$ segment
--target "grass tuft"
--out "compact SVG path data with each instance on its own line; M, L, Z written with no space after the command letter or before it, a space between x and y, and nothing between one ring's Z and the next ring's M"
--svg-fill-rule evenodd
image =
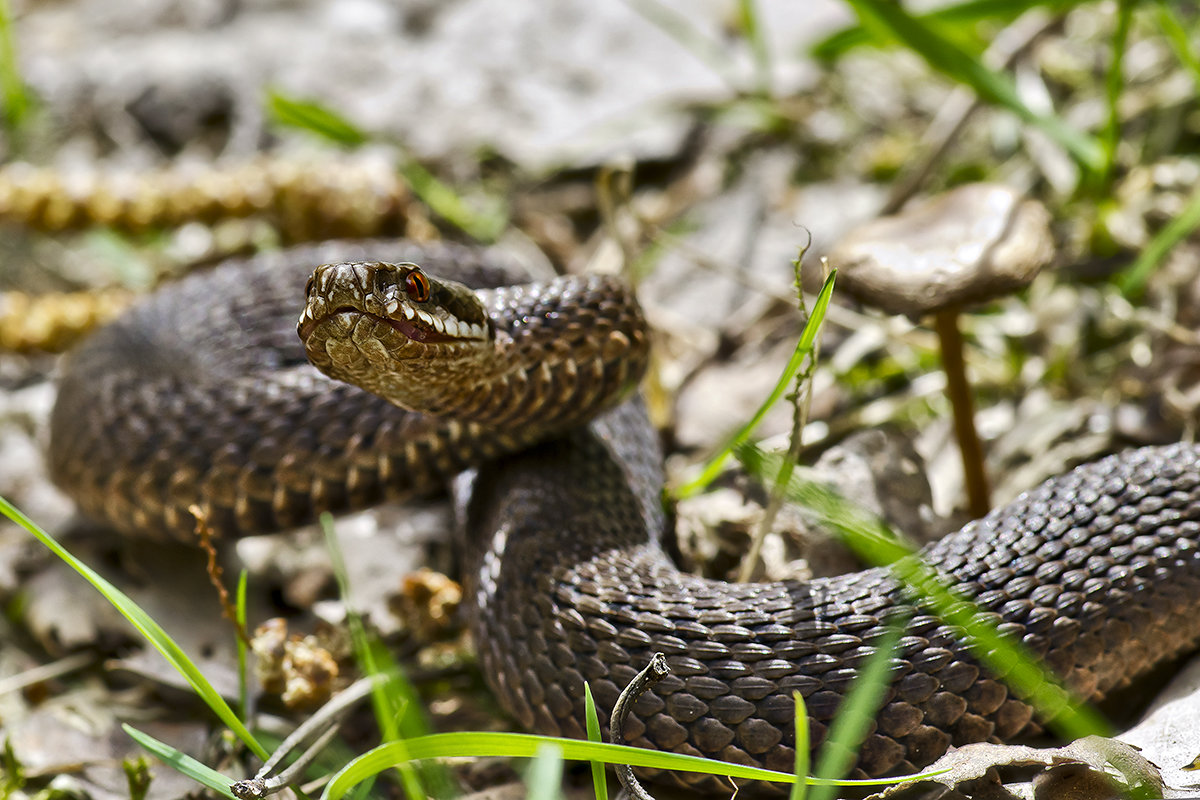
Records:
M144 800L152 782L152 776L150 770L150 763L143 755L139 755L135 758L128 758L122 761L122 768L126 776L129 795L129 800Z
M953 39L922 19L909 14L895 0L846 0L859 17L863 27L880 37L894 39L922 58L929 66L955 82L969 86L981 100L1009 110L1025 122L1034 126L1066 150L1085 172L1092 176L1102 175L1106 164L1104 148L1095 138L1072 127L1057 115L1036 113L1022 101L1013 80L1007 75L988 68L978 56L966 50Z
M238 800L230 789L233 780L172 747L141 731L127 724L122 724L123 730L144 749L175 770L217 793L231 800Z
M488 195L482 197L475 207L416 161L408 158L399 165L398 170L416 196L434 213L478 241L491 243L503 232L508 222L508 208L500 198ZM276 124L304 131L339 146L354 148L368 143L372 136L339 113L318 102L293 98L275 90L269 90L266 99L268 115Z
M0 513L25 529L53 553L91 583L187 681L193 690L218 717L258 757L265 760L268 754L190 658L153 618L125 594L73 555L4 498L0 496Z
M374 681L371 694L374 715L383 739L401 746L405 739L428 734L432 732L418 694L393 657L381 643L370 635L350 600L349 578L335 532L332 514L322 513L320 520L341 596L347 610L347 620L359 667L366 676L384 676L384 680ZM425 785L430 786L435 796L449 796L452 782L440 765L427 765L427 769L416 769L408 762L396 765L405 795L415 800L426 796Z

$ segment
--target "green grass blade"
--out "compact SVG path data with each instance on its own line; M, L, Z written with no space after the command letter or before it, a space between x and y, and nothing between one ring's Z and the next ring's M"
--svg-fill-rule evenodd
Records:
M1021 697L1035 707L1048 726L1067 738L1074 739L1090 735L1111 736L1114 732L1109 724L1091 707L1071 697L1055 677L1019 642L1000 633L993 624L981 618L978 609L953 592L943 577L915 556L909 556L894 563L893 569L898 578L920 595L943 621L962 629L968 637L973 654Z
M925 22L908 14L895 0L847 0L857 13L864 26L895 38L924 59L929 66L954 81L968 86L984 101L1007 109L1024 121L1036 127L1066 150L1085 171L1092 175L1102 174L1105 162L1103 147L1096 139L1067 125L1061 118L1051 114L1037 114L1021 100L1014 83L1007 75L990 69L978 58L962 49L949 38L941 34Z
M931 26L969 25L985 20L1010 21L1034 6L1043 4L1044 0L970 0L962 3L946 6L930 12L915 15L916 19ZM858 24L851 24L830 34L810 47L809 52L813 57L828 63L836 60L852 50L864 46L883 46L894 42L880 29Z
M1134 6L1133 0L1118 0L1116 25L1113 32L1111 44L1112 55L1105 78L1105 92L1107 112L1101 138L1104 154L1104 176L1110 175L1116 162L1121 130L1119 110L1119 102L1124 86L1124 57L1127 45Z
M794 690L792 694L794 703L795 759L795 773L797 780L792 786L789 796L789 800L803 800L807 797L808 785L807 780L800 780L801 777L807 778L810 766L810 744L809 725L806 707L802 694Z
M857 761L857 754L880 707L890 681L889 672L896 649L903 632L903 626L891 626L878 643L875 651L856 677L843 703L831 724L828 737L821 750L814 777L825 780L841 778ZM812 800L834 800L836 787L826 784L820 784L813 787L810 794Z
M339 592L347 611L347 620L358 664L365 676L384 675L386 680L376 681L372 688L371 699L375 719L384 741L400 742L414 735L423 735L430 732L430 727L415 689L405 678L399 665L387 650L369 636L361 619L350 600L349 577L335 531L333 516L327 512L321 515L319 520L326 542ZM408 762L396 765L405 796L414 799L426 797L422 777L414 766ZM450 784L446 775L434 775L433 780L441 786ZM437 765L432 765L432 772L440 772Z
M961 3L944 6L930 12L914 15L921 22L944 31L952 28L972 25L983 21L1010 22L1031 9L1037 7L1055 13L1062 13L1075 6L1094 2L1094 0L968 0ZM834 61L853 49L863 46L881 46L894 42L883 31L858 24L848 26L831 34L811 47L809 53L824 62Z
M561 747L549 744L539 745L526 774L527 800L558 800L561 796L561 788L563 769L563 757Z
M772 93L771 79L772 69L770 52L756 0L737 0L737 18L740 31L749 44L754 58L758 94L768 98Z
M1200 56L1194 48L1191 41L1191 35L1170 5L1169 0L1159 0L1156 10L1156 18L1160 29L1166 38L1179 61L1192 73L1192 79L1195 86L1200 87Z
M248 692L248 645L241 633L247 631L247 601L248 573L244 568L240 572L236 592L235 609L237 618L236 624L240 632L236 637L237 656L238 692L239 717L245 718L248 712L249 705Z
M0 747L0 798L20 798L28 795L21 791L26 786L27 778L24 765L17 758L14 751L11 737L5 736L2 747Z
M127 786L127 795L130 800L144 800L152 782L152 776L150 772L150 761L143 755L138 754L137 758L126 758L122 760L122 768L126 778Z
M792 784L798 779L792 774L686 755L612 744L525 734L486 732L465 732L436 734L378 746L346 765L333 777L322 795L322 800L338 800L355 784L406 759L481 757L533 757L540 744L552 744L561 747L564 759L576 761L597 760L607 763L622 763L637 767L650 767ZM839 786L876 786L927 777L935 773L923 773L919 776L870 780L845 780L832 782Z
M33 100L22 80L17 60L11 12L8 0L0 0L0 100L6 127L10 132L18 130L28 118L33 108Z
M585 700L585 718L587 739L592 742L602 742L602 736L594 699L590 689L590 685L586 680L584 684ZM590 765L594 791L596 800L608 800L607 781L604 763L599 761L592 761Z
M489 197L484 200L482 209L474 209L457 193L449 186L437 178L416 161L406 160L398 169L414 193L423 202L437 215L460 229L476 240L483 242L494 241L508 225L508 211L503 201L496 197Z
M266 106L270 118L278 124L306 131L328 141L344 146L357 147L367 142L369 138L367 134L343 116L322 104L312 101L296 99L270 88L267 92Z
M1148 242L1134 261L1117 281L1118 288L1127 299L1135 300L1142 294L1146 283L1162 261L1174 246L1200 228L1200 187L1193 194L1183 211Z
M161 626L130 598L69 552L51 536L40 528L4 498L0 496L0 513L24 528L53 553L91 583L186 680L197 694L221 720L229 728L260 758L264 760L269 756L195 664Z
M1022 643L1000 633L979 608L955 593L951 582L919 558L914 547L905 542L878 517L848 501L829 488L797 474L786 489L786 496L825 523L866 563L890 567L895 578L905 585L921 602L946 623L960 628L973 655L1018 695L1036 708L1041 718L1058 733L1072 739L1090 735L1111 736L1109 724L1091 707L1070 697L1058 681ZM778 469L779 456L764 453L751 445L742 445L737 454L749 472L762 480L768 480Z
M836 278L834 269L826 279L802 331L795 349L773 390L748 422L737 431L708 463L696 479L674 491L675 498L680 499L692 496L700 492L719 475L725 461L737 447L747 440L773 406L787 391L795 375L812 351L831 298Z
M214 791L232 800L238 800L229 788L235 781L208 767L200 762L147 734L127 724L122 724L123 730L143 748L152 754L165 764Z
M417 197L437 215L479 241L493 241L506 228L508 221L507 208L499 198L490 196L484 199L481 210L473 209L452 189L415 161L407 159L397 169ZM274 90L268 90L267 106L270 117L278 124L303 130L342 146L357 147L370 140L368 134L342 115L319 103L292 98Z

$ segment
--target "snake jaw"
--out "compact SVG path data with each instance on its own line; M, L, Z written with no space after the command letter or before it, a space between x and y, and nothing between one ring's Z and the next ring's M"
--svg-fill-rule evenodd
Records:
M487 329L480 325L459 321L452 318L445 319L414 311L406 306L392 315L385 316L351 306L343 306L315 318L307 307L302 313L297 329L300 339L305 343L320 324L342 314L360 316L386 325L411 341L429 345L459 342L487 341Z
M364 316L387 325L404 336L414 341L426 344L469 341L482 341L486 339L486 330L480 326L458 321L452 318L443 318L416 311L405 305L399 308L396 313L384 317L368 312L359 312ZM354 309L339 309L343 311L354 311Z
M437 308L433 314L415 307L410 302L393 299L384 304L388 316L379 318L401 333L414 340L427 343L470 340L485 341L488 335L487 327L483 324L470 322L458 318L442 308Z

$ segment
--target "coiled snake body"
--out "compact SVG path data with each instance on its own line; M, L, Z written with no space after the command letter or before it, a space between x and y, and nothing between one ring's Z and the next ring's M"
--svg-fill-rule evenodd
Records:
M876 776L928 765L952 744L1015 737L1036 727L1030 708L979 666L949 626L918 609L882 569L805 582L730 584L681 574L662 551L661 453L637 401L622 402L645 366L646 335L639 311L621 284L595 277L492 290L479 301L407 269L358 264L327 268L310 281L311 296L299 326L318 367L413 404L454 415L450 421L400 409L378 396L325 376L309 365L295 332L306 282L315 264L372 257L421 263L429 272L492 287L511 280L511 273L462 248L339 244L267 256L181 281L96 336L67 362L52 422L51 469L85 512L131 534L190 536L196 507L219 532L255 532L297 524L323 509L337 510L443 486L463 468L484 463L475 478L460 485L459 501L470 542L466 578L484 673L505 706L528 729L583 736L582 685L587 680L603 711L655 651L665 653L673 672L636 703L625 734L635 744L790 771L794 762L792 691L805 696L814 743L819 743L846 690L891 618L912 612L876 723L859 754L858 770ZM1085 698L1094 699L1194 644L1200 634L1200 450L1178 445L1130 451L1060 476L925 549L924 555ZM694 789L729 790L712 779L680 773L652 777ZM379 377L383 363L402 363L402 377ZM497 360L482 368L473 363L483 350Z

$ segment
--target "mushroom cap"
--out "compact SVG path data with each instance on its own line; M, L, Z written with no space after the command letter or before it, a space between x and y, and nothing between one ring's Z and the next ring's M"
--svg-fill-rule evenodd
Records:
M862 303L890 312L915 317L959 305L990 300L1026 286L1055 255L1049 212L1039 201L1024 199L1014 190L1003 185L979 183L960 186L934 198L915 204L892 216L875 219L849 232L827 256L831 265L839 270L839 284Z

